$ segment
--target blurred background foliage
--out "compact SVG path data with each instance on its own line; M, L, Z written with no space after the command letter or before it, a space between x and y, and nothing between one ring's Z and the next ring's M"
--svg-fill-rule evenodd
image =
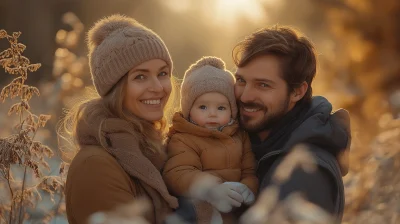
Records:
M0 28L9 32L22 31L19 41L27 46L24 54L34 63L41 63L42 67L38 72L31 74L27 82L38 87L41 92L41 97L32 97L31 106L36 113L43 113L52 115L45 128L39 132L37 138L52 148L56 155L50 162L53 174L57 174L60 162L56 132L56 125L61 116L64 108L68 108L73 102L74 97L81 95L85 88L92 85L87 64L86 32L98 19L115 13L120 13L133 17L160 35L167 45L174 60L174 74L181 79L188 66L202 56L211 55L221 57L231 71L235 70L231 56L232 47L245 36L262 27L278 24L291 26L298 29L313 41L318 52L318 64L317 76L313 84L314 95L325 95L333 104L335 109L342 107L350 111L352 122L352 143L350 157L350 173L345 177L346 191L346 213L344 219L344 223L394 223L399 220L400 206L400 176L398 171L400 164L400 0L300 0L296 1L282 0L82 0L1 0L0 5ZM7 101L0 105L0 138L11 134L15 117L7 117L7 111L13 102ZM31 212L38 217L43 216L44 212L52 207L44 196L40 209ZM0 70L0 86L3 87L14 78ZM7 41L1 41L0 50L7 49ZM66 222L61 216L52 219Z

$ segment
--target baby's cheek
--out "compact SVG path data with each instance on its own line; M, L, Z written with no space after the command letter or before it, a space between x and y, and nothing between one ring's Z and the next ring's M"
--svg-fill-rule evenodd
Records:
M196 116L191 118L193 119L192 120L197 124L201 126L204 125L205 121L204 117L202 116L200 115L202 114L196 114Z
M231 119L231 115L230 114L226 114L224 117L224 119L222 123L227 124L229 123Z

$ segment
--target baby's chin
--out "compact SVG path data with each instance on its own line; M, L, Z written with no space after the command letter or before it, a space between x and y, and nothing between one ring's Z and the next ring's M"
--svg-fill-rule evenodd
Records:
M218 130L219 127L203 127L210 130Z
M217 129L222 126L223 125L221 125L218 123L214 124L206 124L202 126L208 129Z
M220 130L220 128L225 126L229 124L228 123L226 124L222 124L224 125L219 124L211 125L205 125L202 127L212 130Z
M210 130L218 130L220 128L218 127L204 127Z

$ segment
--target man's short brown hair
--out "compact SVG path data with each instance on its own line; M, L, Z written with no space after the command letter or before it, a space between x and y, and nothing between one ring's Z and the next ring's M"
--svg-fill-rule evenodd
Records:
M308 90L301 101L311 101L312 93L311 85L316 73L316 56L313 44L306 37L290 27L283 27L275 26L270 28L264 28L253 33L248 36L242 41L235 46L232 53L234 62L239 68L244 66L255 58L264 55L272 55L278 57L281 63L282 72L283 78L287 84L289 92L291 92L305 81L308 83Z

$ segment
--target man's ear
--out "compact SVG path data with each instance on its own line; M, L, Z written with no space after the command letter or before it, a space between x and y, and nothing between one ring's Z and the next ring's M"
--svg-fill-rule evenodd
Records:
M299 87L295 88L291 94L291 99L292 103L295 103L302 99L306 93L308 89L308 85L307 82L304 81Z

